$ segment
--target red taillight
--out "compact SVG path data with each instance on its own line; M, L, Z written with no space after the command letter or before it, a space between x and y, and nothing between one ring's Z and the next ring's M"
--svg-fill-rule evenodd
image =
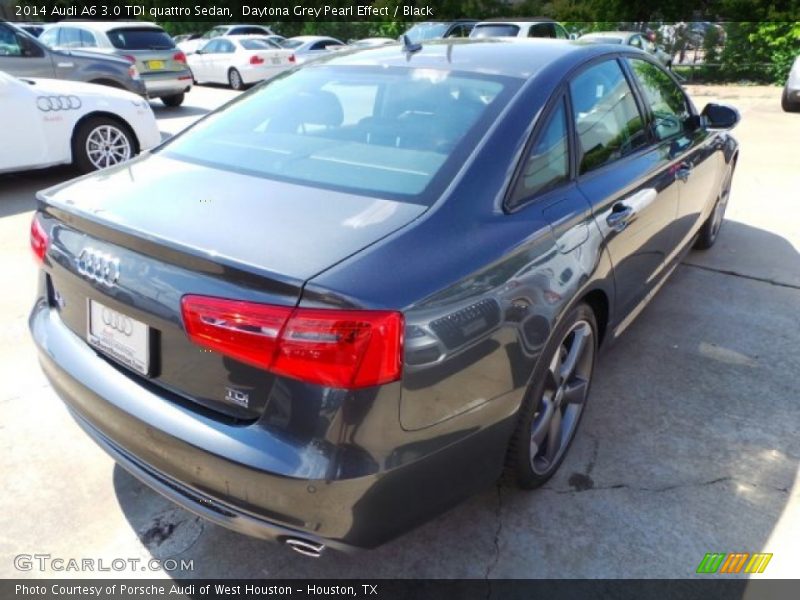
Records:
M180 63L186 64L187 60L185 54L181 51L180 51L173 55L173 60Z
M249 61L251 65L259 65L264 63L265 62L263 58L257 55L253 55L250 57L250 61Z
M291 308L216 298L189 295L182 298L183 321L189 338L194 342L244 362L284 376L331 387L355 389L387 383L399 379L402 368L403 317L399 312L385 311L339 310Z
M31 248L36 258L40 263L44 261L44 258L48 248L49 242L48 236L43 227L35 215L31 223L30 234L30 238Z
M288 61L291 63L295 63L296 61L295 54L294 56L293 54L288 57Z

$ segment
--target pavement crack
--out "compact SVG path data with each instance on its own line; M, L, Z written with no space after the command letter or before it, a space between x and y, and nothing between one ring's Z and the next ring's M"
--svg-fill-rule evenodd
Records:
M684 262L681 265L707 271L755 281L772 285L796 290L800 290L800 285L796 285L767 278L744 274L736 271L711 267L694 263Z
M488 582L487 593L487 600L491 597L491 589L490 576L492 571L497 565L499 561L500 549L500 537L502 533L502 508L503 504L502 491L502 484L498 482L496 486L497 492L497 502L495 514L496 525L493 542L494 554L487 567L484 578Z
M589 487L583 486L563 489L548 487L543 487L542 490L550 491L556 494L577 494L592 491L627 489L634 491L653 493L661 493L681 489L701 487L716 485L721 483L732 482L756 488L766 489L780 493L789 493L788 487L779 487L770 485L745 482L736 479L730 476L725 476L704 481L694 482L679 483L656 487L649 487L635 486L624 483L602 486L597 486L593 485Z

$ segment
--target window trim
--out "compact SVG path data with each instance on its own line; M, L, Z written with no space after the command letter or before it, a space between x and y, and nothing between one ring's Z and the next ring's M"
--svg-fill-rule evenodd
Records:
M648 101L644 90L641 86L639 81L633 68L629 61L634 60L639 60L649 63L666 74L671 81L675 84L683 96L684 102L689 112L690 118L696 116L696 110L686 92L671 72L659 64L657 60L653 60L649 57L628 55L621 57L624 69L629 73L646 113L648 128L650 135L652 139L651 143L658 144L669 141L674 141L679 135L685 135L689 133L686 129L661 140L656 137L654 129L655 121L654 114Z
M585 71L603 62L615 61L620 69L632 93L636 107L642 120L647 126L645 127L646 143L630 153L613 160L584 173L579 172L579 163L577 153L579 146L578 133L574 132L576 171L576 180L578 181L597 172L602 172L605 168L628 158L650 150L654 146L656 141L650 128L644 102L637 84L631 80L631 74L624 59L631 54L618 52L613 54L604 55L584 64L578 69L570 73L566 83L568 88L574 79ZM573 126L575 119L574 110L572 115Z
M510 182L507 186L502 201L502 211L510 215L537 203L540 198L549 195L563 186L567 186L574 182L576 174L574 125L572 117L572 104L563 81L556 89L541 112L532 132L525 144L516 165ZM524 173L524 168L531 151L541 139L554 114L558 110L559 104L563 106L566 123L568 161L568 175L566 180L552 186L538 190L521 200L512 204L513 193Z

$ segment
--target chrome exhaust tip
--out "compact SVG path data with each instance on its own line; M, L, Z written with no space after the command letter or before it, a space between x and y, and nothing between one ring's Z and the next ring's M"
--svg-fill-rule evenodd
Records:
M283 542L293 550L305 556L315 558L319 558L324 550L326 545L299 538L286 538Z

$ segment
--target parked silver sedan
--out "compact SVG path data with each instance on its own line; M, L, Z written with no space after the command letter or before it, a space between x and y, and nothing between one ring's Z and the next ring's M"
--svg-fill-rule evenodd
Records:
M656 57L663 64L670 69L672 66L672 56L661 46L656 45L643 34L639 32L611 31L613 32L596 32L585 34L578 39L582 41L596 43L617 44L628 45L645 51Z
M787 112L792 112L800 110L800 54L795 60L788 76L782 96L782 109Z

